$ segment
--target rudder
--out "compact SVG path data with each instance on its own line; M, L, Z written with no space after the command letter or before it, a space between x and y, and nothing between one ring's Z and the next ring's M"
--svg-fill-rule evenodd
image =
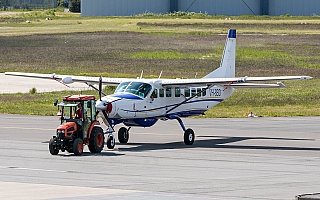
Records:
M204 77L202 78L230 78L235 77L235 67L236 47L236 30L234 29L229 29L228 33L228 37L227 37L223 55L221 60L220 67L210 73Z

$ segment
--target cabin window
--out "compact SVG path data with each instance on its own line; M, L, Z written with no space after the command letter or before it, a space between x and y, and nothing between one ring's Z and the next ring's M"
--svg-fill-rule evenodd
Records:
M171 88L166 88L166 97L171 97L171 95L172 97Z
M202 89L201 88L197 88L197 93L198 95L196 96L201 96L201 91Z
M202 88L203 92L202 91L202 96L206 96L206 89L204 88Z
M175 97L180 97L181 93L181 92L180 88L177 88L176 86L175 91Z
M184 96L186 97L190 97L190 89L188 88L186 89L184 89Z
M191 91L191 95L194 96L196 95L196 88L192 88Z
M164 97L164 89L159 89L159 97Z
M151 95L151 98L157 98L158 96L158 90L156 89L155 88Z

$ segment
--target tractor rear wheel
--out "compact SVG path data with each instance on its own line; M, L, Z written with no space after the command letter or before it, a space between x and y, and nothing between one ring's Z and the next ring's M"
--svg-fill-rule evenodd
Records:
M57 155L59 152L59 150L55 148L54 147L53 143L54 145L54 140L52 137L49 142L49 150L52 155Z
M73 151L75 155L81 155L83 152L83 140L79 138L76 138L73 143Z
M91 153L99 153L103 150L104 146L104 135L103 130L99 127L95 127L94 129L93 127L90 137L90 142L88 147Z

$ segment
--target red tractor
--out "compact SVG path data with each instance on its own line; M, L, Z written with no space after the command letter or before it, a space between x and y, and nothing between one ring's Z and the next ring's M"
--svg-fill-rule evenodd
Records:
M59 112L60 117L61 115L61 125L57 128L56 135L51 138L49 144L49 150L52 155L57 155L60 149L62 152L66 151L70 153L74 153L76 155L80 155L83 153L83 149L84 145L88 145L88 147L91 153L99 153L103 150L104 146L104 134L99 121L97 121L97 112L95 106L96 101L94 95L73 95L64 97L62 102L58 104L58 101L55 102L55 106L58 106Z

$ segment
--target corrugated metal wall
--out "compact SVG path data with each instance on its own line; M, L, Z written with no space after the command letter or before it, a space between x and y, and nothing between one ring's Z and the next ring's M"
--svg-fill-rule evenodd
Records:
M166 13L170 12L170 0L81 0L81 15L84 16L127 16L140 14L146 12L146 11L154 13Z
M269 0L269 15L274 15L276 16L289 14L290 15L297 15L301 16L302 15L306 16L310 16L314 14L320 15L320 0Z
M141 14L147 11L154 13L167 13L175 11L182 11L207 13L211 15L243 15L247 14L260 15L275 15L275 16L288 14L293 15L304 15L309 16L315 14L320 15L320 0L81 0L81 16L127 16Z
M260 0L243 0L245 1L239 0L193 0L178 0L178 8L180 11L197 12L197 13L202 12L202 13L206 12L211 15L241 15L250 14L259 15L260 13Z

